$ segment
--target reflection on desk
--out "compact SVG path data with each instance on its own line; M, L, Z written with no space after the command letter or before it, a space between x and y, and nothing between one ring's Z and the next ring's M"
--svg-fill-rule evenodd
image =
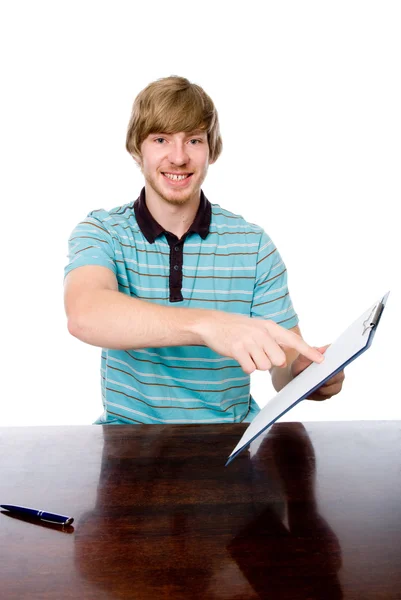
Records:
M264 439L254 460L262 479L272 480L272 471L269 475L266 469L269 464L274 463L274 476L279 476L286 504L286 516L285 520L274 509L274 504L268 503L261 513L241 530L230 543L228 547L230 553L260 598L296 598L335 600L343 598L338 573L341 566L341 554L338 540L326 521L319 515L314 488L316 471L313 446L302 424L284 424L274 425Z

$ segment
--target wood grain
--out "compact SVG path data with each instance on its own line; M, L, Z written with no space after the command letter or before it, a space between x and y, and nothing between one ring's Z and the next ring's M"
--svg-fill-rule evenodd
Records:
M401 599L401 422L349 422L345 423L279 423L225 468L225 462L247 425L38 427L0 429L0 503L20 504L74 516L74 525L68 530L0 514L0 597L6 599L81 599L132 598L136 600L299 599Z

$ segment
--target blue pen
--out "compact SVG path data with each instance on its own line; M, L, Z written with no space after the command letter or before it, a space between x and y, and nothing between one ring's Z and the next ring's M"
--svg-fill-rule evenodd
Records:
M11 514L27 516L39 519L40 520L55 523L66 525L70 525L74 519L70 517L48 512L30 508L14 505L0 505L1 508L8 510Z

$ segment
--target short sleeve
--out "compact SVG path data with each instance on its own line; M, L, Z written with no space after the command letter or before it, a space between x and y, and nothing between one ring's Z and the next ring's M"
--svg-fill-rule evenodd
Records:
M271 320L288 329L295 327L299 321L292 304L287 284L287 271L284 263L278 251L273 242L263 230L258 252L256 273L251 311L251 317L261 318L267 320Z
M65 269L65 276L74 269L82 266L91 265L97 265L106 267L113 271L114 275L117 272L115 258L114 244L112 236L102 221L95 217L90 213L87 218L76 226L71 235L68 241L68 257L69 261ZM95 211L99 213L104 211Z

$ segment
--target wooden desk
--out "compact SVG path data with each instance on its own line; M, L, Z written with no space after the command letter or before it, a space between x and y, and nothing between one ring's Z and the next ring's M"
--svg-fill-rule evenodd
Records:
M350 422L340 423L276 424L252 452L245 451L226 468L224 462L238 441L246 425L186 426L139 426L16 428L0 429L0 502L36 507L76 517L72 529L63 531L56 527L35 524L0 514L0 597L5 600L22 599L91 599L177 600L320 599L401 599L401 422Z

